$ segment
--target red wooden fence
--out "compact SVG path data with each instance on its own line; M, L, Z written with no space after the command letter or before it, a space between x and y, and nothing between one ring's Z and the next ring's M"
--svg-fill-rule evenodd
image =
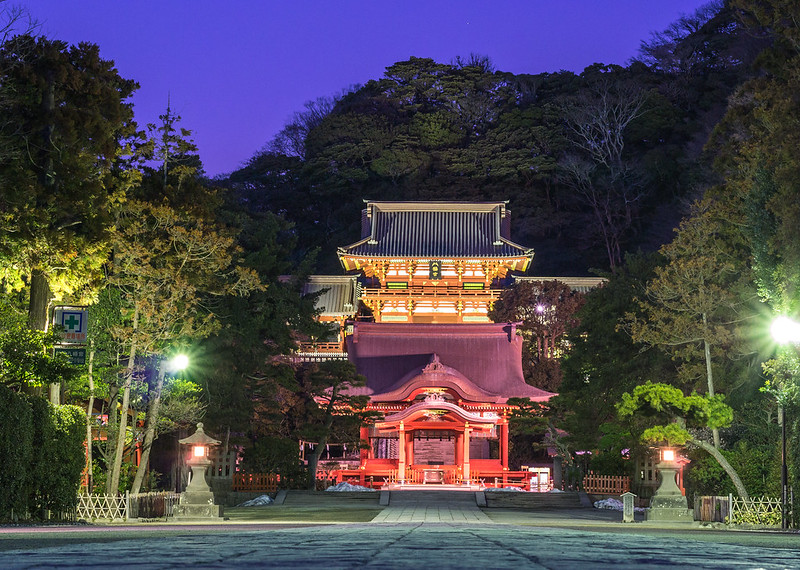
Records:
M619 476L597 475L590 471L583 479L583 490L588 493L597 494L619 495L626 492L630 491L630 477L626 476Z

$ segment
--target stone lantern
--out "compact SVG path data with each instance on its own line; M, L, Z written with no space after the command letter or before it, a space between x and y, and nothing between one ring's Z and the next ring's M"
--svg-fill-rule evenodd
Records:
M205 478L205 472L211 462L208 458L208 450L210 446L222 443L205 434L202 423L198 423L196 432L190 436L179 440L180 444L190 446L191 450L191 456L188 462L191 469L191 479L185 491L181 494L180 503L175 506L175 519L202 519L223 517L223 506L214 504L214 495Z
M660 473L661 483L650 501L650 506L646 516L647 521L694 522L693 512L688 509L686 497L682 493L677 484L676 477L681 466L677 459L676 451L671 448L660 448L660 461L656 466Z

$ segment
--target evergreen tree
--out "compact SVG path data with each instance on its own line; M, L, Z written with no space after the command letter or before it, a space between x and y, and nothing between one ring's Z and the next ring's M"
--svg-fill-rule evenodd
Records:
M112 62L100 58L98 46L85 43L71 47L64 42L22 35L7 41L0 48L0 84L4 97L4 116L13 119L1 126L9 151L0 155L0 177L4 181L0 204L4 217L0 238L0 269L5 288L18 289L27 288L30 293L29 321L32 327L43 331L46 326L47 310L53 297L78 296L97 279L108 251L107 240L110 223L109 207L120 195L123 183L117 176L116 167L122 139L132 134L132 110L127 100L136 88L136 83L120 78Z

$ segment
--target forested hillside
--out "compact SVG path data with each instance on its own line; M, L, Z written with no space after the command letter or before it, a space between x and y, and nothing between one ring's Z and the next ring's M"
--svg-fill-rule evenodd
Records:
M714 124L721 118L731 91L752 73L752 60L765 43L739 23L732 9L713 3L642 43L640 57L626 66L595 64L579 74L564 71L531 75L515 75L495 70L489 58L475 55L446 64L416 57L389 66L383 76L340 95L309 102L265 148L222 183L236 190L251 207L279 212L294 223L303 253L319 246L318 271L339 272L334 248L357 240L363 200L509 200L513 217L512 238L536 250L532 275L581 275L593 268L617 268L627 251L652 250L669 240L688 203L714 181L702 150Z

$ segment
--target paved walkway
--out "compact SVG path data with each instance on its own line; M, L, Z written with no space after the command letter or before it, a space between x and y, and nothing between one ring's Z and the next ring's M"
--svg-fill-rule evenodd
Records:
M452 492L440 491L392 491L390 495L389 505L373 519L372 523L453 523L492 524L491 519L481 510L477 506L474 492L456 491Z
M800 567L800 553L795 550L725 544L644 534L616 534L552 528L523 527L503 524L473 525L446 523L411 523L383 524L363 524L250 530L240 524L216 529L212 532L195 533L188 529L170 536L137 538L135 531L122 539L88 542L68 542L56 547L13 550L0 553L0 567L11 570L57 568L301 568L333 570L363 568L435 568L439 570L480 568L549 569L589 568L622 570L655 566L693 569L780 569Z
M326 570L365 568L434 568L438 570L482 568L547 569L588 568L622 570L660 566L693 569L773 569L800 568L800 537L799 533L749 532L705 529L692 525L621 524L620 514L586 508L565 510L477 509L474 493L427 496L392 492L388 507L370 523L334 524L278 524L262 514L251 519L198 525L179 524L83 525L64 527L0 527L0 568L14 570L52 568L250 568L320 568Z

